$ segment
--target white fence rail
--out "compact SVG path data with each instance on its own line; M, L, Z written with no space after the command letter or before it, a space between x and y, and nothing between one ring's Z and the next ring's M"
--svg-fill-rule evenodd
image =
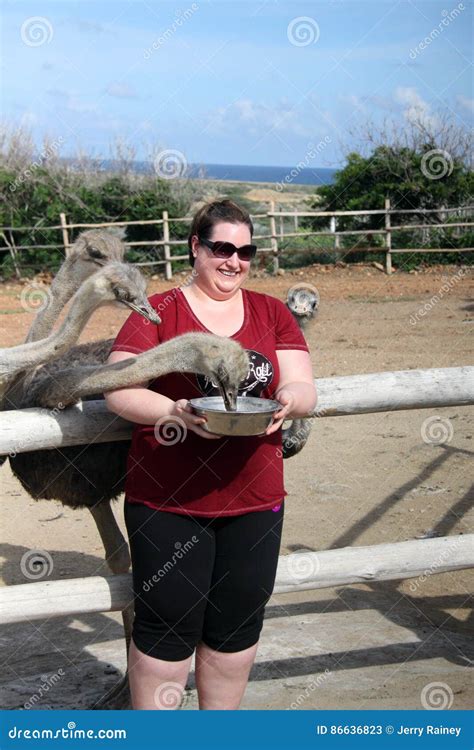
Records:
M316 379L315 383L318 393L318 403L313 416L320 418L422 408L436 408L474 404L474 366L462 367L384 372ZM104 401L87 401L63 410L57 408L50 410L36 408L2 412L0 418L0 455L89 443L125 440L131 436L132 424L108 412Z

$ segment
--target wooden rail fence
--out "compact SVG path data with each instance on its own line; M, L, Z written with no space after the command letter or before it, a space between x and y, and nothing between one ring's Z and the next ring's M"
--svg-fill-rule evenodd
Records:
M385 252L385 270L389 275L392 271L392 258L395 253L446 252L464 253L473 251L473 247L453 248L420 247L394 248L392 240L393 234L402 231L421 230L427 238L432 230L451 228L457 229L473 227L473 206L433 209L393 209L389 199L385 199L384 209L347 211L287 211L270 201L268 213L252 214L252 221L268 221L269 233L255 234L254 239L258 246L258 255L271 254L274 273L278 273L283 243L292 238L327 237L332 238L332 250L335 260L340 259L341 253L370 252ZM125 241L127 248L151 248L157 256L153 259L138 262L134 265L144 267L163 266L166 280L173 277L173 264L188 260L187 239L171 239L169 225L179 223L191 224L192 217L169 218L168 211L163 211L160 219L90 223L76 223L68 221L65 213L60 213L60 224L46 227L0 227L0 236L5 246L0 251L9 252L17 277L21 277L21 250L62 248L66 255L73 242L72 233L78 230L142 226L155 226L161 235L153 240ZM377 216L384 216L384 228L374 229L338 230L338 219L345 217ZM27 231L39 233L50 230L61 232L61 243L49 244L21 245L16 240L14 234ZM435 223L396 225L391 219L399 214L410 214L428 216L437 213L444 221ZM368 237L381 237L381 246L361 247L356 243L349 248L342 248L341 239L352 236L360 238ZM299 218L327 218L329 228L319 231L300 231ZM468 219L450 223L445 220L451 213ZM294 231L285 231L285 220L293 223ZM175 249L186 247L186 254L170 254Z

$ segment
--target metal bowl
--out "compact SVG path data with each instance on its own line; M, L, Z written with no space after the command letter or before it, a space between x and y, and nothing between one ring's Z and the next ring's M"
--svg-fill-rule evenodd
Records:
M205 430L216 434L232 436L251 436L264 434L266 430L273 422L273 414L281 408L281 404L275 400L252 397L237 397L237 411L226 411L222 396L214 396L193 399L189 400L194 413L207 418L207 422L200 425Z

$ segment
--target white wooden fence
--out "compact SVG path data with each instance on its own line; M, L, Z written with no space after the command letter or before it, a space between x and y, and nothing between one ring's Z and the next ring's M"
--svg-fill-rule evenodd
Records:
M281 244L287 240L314 237L330 238L335 260L339 260L342 252L346 255L357 251L385 253L385 267L387 274L392 272L392 257L394 253L445 252L467 253L473 251L472 247L455 248L451 247L443 248L431 247L394 248L392 240L393 234L401 231L422 230L427 238L431 231L449 228L458 231L473 227L473 206L445 207L438 209L393 209L388 197L383 208L374 210L334 211L287 211L273 201L269 203L269 209L266 213L252 214L252 221L268 222L269 232L264 234L255 234L253 238L258 246L258 255L271 254L274 272L278 272L282 250ZM187 240L170 238L170 224L184 223L190 225L192 216L170 218L167 210L162 212L160 219L90 223L75 223L68 220L65 213L60 213L60 224L51 226L23 227L0 227L0 237L5 245L0 249L10 253L17 276L21 275L21 250L62 248L66 255L78 230L106 228L124 228L136 226L155 226L158 231L156 239L151 240L129 241L125 243L128 248L149 248L156 253L155 259L134 263L141 267L164 267L165 277L168 281L173 277L173 264L188 260ZM341 230L337 228L338 220L344 217L369 217L378 215L384 217L384 229ZM60 232L61 243L25 245L18 241L16 235L24 231L42 233L51 230ZM411 214L426 217L437 215L443 220L431 223L397 225L391 220L400 214L404 216ZM325 218L328 223L328 228L320 231L300 231L299 223L300 218ZM381 246L359 246L360 241L367 237L372 238L381 237ZM341 239L353 236L356 240L349 248L341 249ZM451 214L460 219L452 223L446 221ZM289 221L296 231L287 231L285 224ZM171 254L175 248L179 254Z
M321 551L280 556L275 587L275 594L361 582L413 578L459 569L474 567L474 534ZM312 416L320 418L394 410L474 405L474 367L451 368L374 373L363 375L317 379L318 405ZM128 439L133 425L108 414L104 402L86 402L64 410L29 409L2 413L0 429L0 455L72 445ZM58 616L120 610L130 602L131 575L122 575L39 582L0 588L0 622L8 623Z

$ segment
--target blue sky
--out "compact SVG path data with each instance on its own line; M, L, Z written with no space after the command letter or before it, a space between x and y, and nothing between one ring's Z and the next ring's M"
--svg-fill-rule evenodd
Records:
M204 0L176 2L80 0L35 1L3 0L2 119L9 125L25 125L40 143L43 135L62 140L62 155L73 155L78 149L97 157L108 157L110 143L119 137L134 145L140 159L161 148L180 150L189 162L285 166L295 164L310 153L309 166L336 167L342 163L341 143L351 144L348 129L369 119L378 122L389 115L402 123L415 111L430 119L437 110L449 110L460 125L472 126L473 104L471 52L472 2L406 0L291 2L284 0ZM420 42L429 37L422 50Z

